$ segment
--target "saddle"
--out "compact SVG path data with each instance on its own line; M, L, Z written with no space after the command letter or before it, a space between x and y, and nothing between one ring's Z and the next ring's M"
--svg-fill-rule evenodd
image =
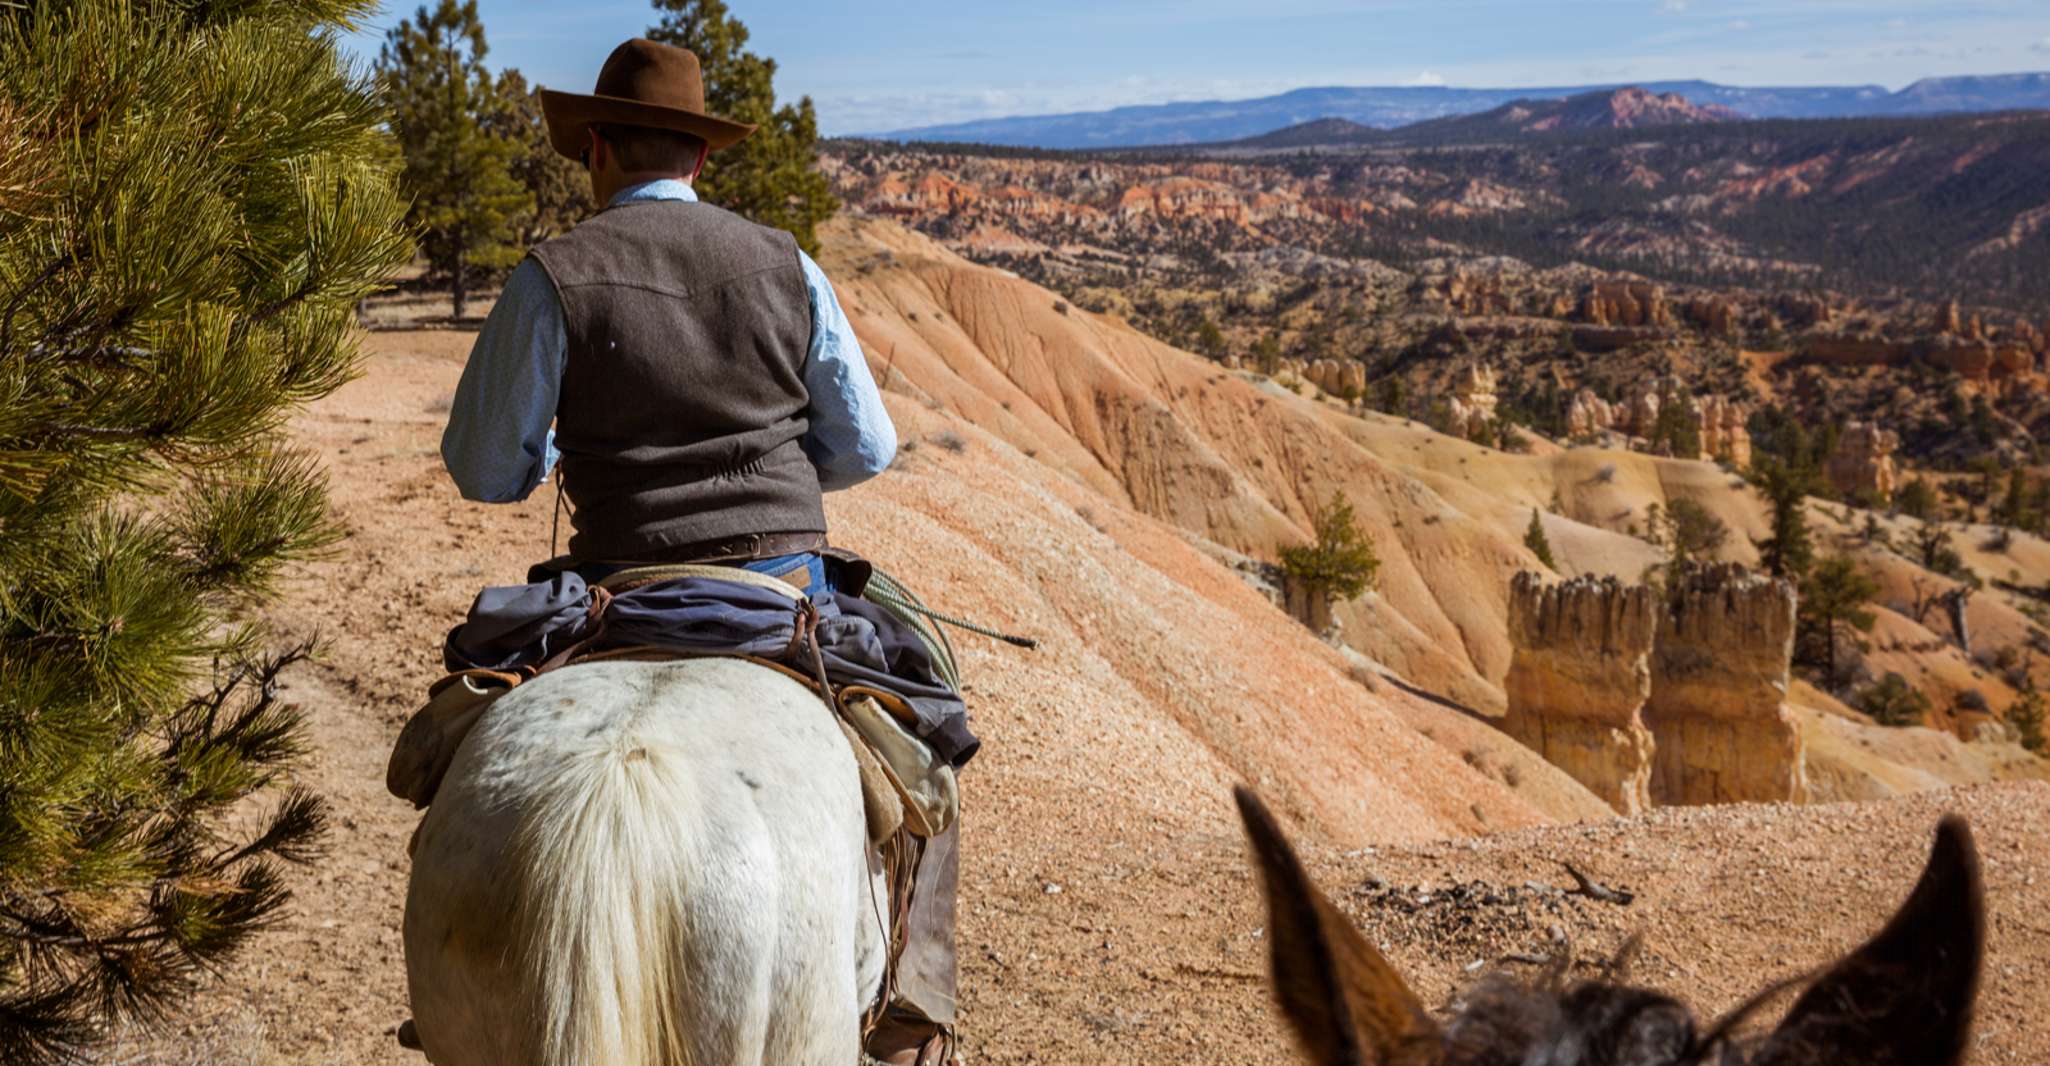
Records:
M958 818L958 789L954 769L913 732L916 714L902 698L882 688L862 684L832 685L821 669L810 673L753 655L687 652L644 644L599 648L594 640L572 646L536 666L507 671L473 669L452 672L430 685L428 702L407 721L395 743L387 767L387 790L421 809L429 805L463 740L501 695L540 674L595 661L671 661L709 657L741 659L786 675L813 690L833 713L859 768L870 843L879 849L903 831L925 840L945 832ZM738 583L788 596L795 605L803 605L804 593L782 579L738 568L704 564L679 564L626 569L598 583L603 594L593 609L601 610L610 593L683 578L705 578ZM801 625L792 645L805 638Z

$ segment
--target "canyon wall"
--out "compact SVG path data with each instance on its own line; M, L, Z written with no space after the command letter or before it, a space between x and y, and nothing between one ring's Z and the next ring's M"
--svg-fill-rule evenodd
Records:
M1785 705L1795 624L1796 594L1790 582L1750 573L1738 564L1724 564L1696 569L1670 588L1659 618L1651 659L1651 694L1642 716L1655 741L1650 793L1653 802L1665 805L1741 802L1806 801L1809 794L1802 737Z
M1505 682L1509 708L1500 728L1593 791L1622 814L1637 814L1651 805L1653 735L1641 716L1651 691L1650 656L1656 632L1658 604L1652 589L1622 584L1613 578L1583 577L1551 585L1542 574L1525 571L1512 578L1508 617L1513 656Z

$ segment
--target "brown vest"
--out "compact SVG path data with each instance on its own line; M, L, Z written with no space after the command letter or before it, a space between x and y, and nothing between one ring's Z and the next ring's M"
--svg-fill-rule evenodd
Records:
M575 508L569 553L579 560L669 561L685 546L760 533L823 533L826 527L817 473L802 448L809 397L803 378L812 324L809 295L793 238L710 205L675 200L620 204L531 251L554 284L565 316L567 356L556 412L562 488Z

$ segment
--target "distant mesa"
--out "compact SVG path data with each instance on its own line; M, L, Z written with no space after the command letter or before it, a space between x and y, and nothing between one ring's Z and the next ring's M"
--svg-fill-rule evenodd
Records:
M1552 101L1627 88L1613 85L1483 89L1427 86L1303 88L1264 98L1129 106L1103 111L996 118L875 133L877 139L982 144L1031 148L1081 150L1227 143L1270 134L1316 120L1341 119L1367 129L1388 130L1438 119L1479 114L1521 101ZM1700 80L1645 82L1638 87L1654 96L1677 94L1699 108L1723 107L1747 119L1895 116L2050 108L2050 72L1922 79L1895 93L1879 85L1776 87L1729 86Z
M1657 93L1635 86L1612 90L1585 93L1560 100L1518 100L1481 114L1439 120L1410 127L1405 132L1416 134L1438 130L1494 130L1522 132L1543 132L1561 130L1628 129L1675 125L1687 125L1740 120L1743 116L1731 108L1719 105L1698 106L1678 93Z
M1561 99L1528 98L1515 100L1482 113L1429 120L1389 132L1338 117L1323 118L1232 143L1232 147L1271 149L1357 145L1397 141L1413 142L1478 136L1579 130L1630 129L1740 121L1745 116L1728 107L1716 104L1698 105L1676 92L1657 93L1641 87L1631 86L1583 93Z

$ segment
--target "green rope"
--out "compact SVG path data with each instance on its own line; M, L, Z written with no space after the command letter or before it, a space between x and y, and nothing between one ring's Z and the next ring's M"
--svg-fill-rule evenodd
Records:
M927 647L942 678L958 691L960 687L956 653L944 631L929 623L928 619L1027 649L1037 648L1038 642L1030 638L1011 635L928 607L902 583L878 569L873 573L863 596L877 603L911 627Z

